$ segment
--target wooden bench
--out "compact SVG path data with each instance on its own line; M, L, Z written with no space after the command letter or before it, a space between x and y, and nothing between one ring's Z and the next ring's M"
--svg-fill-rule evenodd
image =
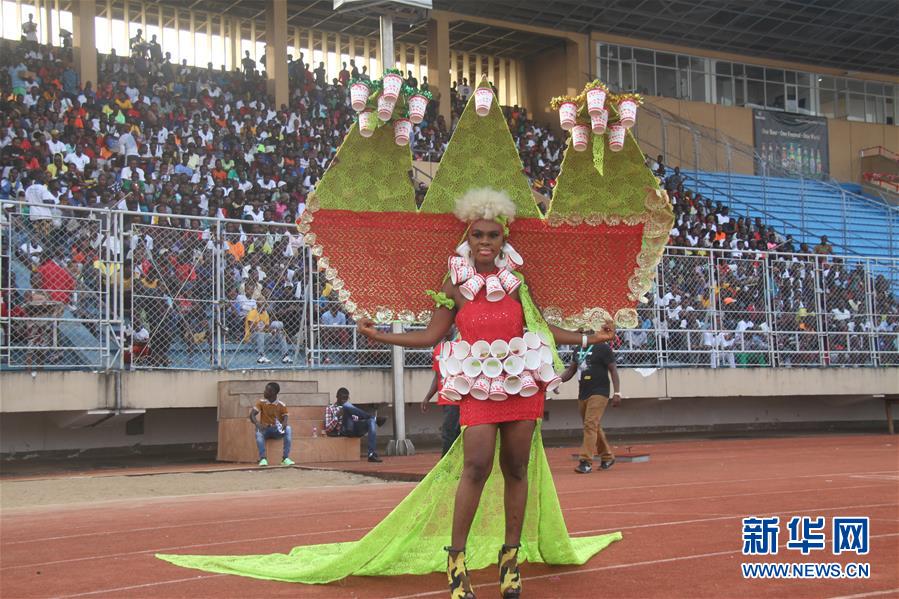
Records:
M325 406L329 404L329 395L318 391L317 381L276 381L282 387L278 398L287 405L289 414L288 422L292 430L292 443L291 458L298 463L349 461L361 460L361 442L360 438L328 437L322 432ZM221 461L247 463L254 463L259 460L254 428L248 417L251 408L261 396L268 381L223 381L218 383L218 446L217 459ZM282 439L267 439L266 452L270 465L278 464L282 456ZM313 436L314 427L318 432L318 437Z

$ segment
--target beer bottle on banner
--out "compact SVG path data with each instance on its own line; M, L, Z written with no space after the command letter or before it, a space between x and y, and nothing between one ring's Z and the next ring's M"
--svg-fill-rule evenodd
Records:
M810 174L810 151L802 145L800 148L802 165L801 169L803 173L807 175Z
M786 170L788 163L787 148L785 145L781 145L780 148L780 165L782 169Z
M809 158L810 162L809 167L809 172L813 175L817 173L817 162L814 155L814 153L810 148L809 153Z
M822 174L826 172L826 166L822 164L822 160L821 156L820 149L816 149L816 157L817 167L816 174Z

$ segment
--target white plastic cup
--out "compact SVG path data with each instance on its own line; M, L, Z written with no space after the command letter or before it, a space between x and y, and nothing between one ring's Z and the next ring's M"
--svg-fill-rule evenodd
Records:
M450 356L443 361L448 376L454 376L460 374L462 371L462 362L457 358Z
M446 366L446 357L443 357L438 360L438 366L440 374L440 379L446 379L449 375Z
M619 118L620 122L625 128L629 128L633 126L635 122L637 110L637 106L636 102L630 99L624 99L619 102L618 105Z
M506 294L500 281L496 275L491 274L486 277L486 296L488 301L493 302L500 301Z
M479 340L471 345L471 355L478 358L482 360L486 359L490 357L490 343L484 340Z
M551 334L547 331L541 330L537 330L537 334L540 339L542 346L549 346L551 343Z
M567 131L572 129L576 125L577 105L573 102L563 102L559 108L560 124L562 129Z
M458 288L460 292L467 300L472 301L484 286L485 282L484 277L478 274L470 278Z
M529 331L524 334L523 338L530 349L539 349L541 345L541 340L539 336L535 331Z
M394 122L394 135L395 143L400 146L405 146L409 144L410 138L412 131L412 122L408 119L399 119Z
M409 100L409 119L413 124L417 124L421 123L425 115L428 103L428 99L421 95L415 94Z
M547 364L543 363L536 372L537 377L540 382L547 383L557 376L553 368L552 364Z
M608 124L608 110L601 110L598 112L590 115L591 119L591 129L594 134L601 135L606 132Z
M370 87L364 83L358 82L350 86L351 105L356 112L361 112L366 106L370 92Z
M475 380L471 388L470 393L471 397L478 400L485 400L488 398L490 390L490 379L487 377L482 375Z
M589 139L590 129L586 125L578 124L571 128L572 141L574 149L579 152L586 151Z
M525 369L524 359L522 357L514 355L510 355L503 361L504 370L507 375L514 376L520 375Z
M395 103L398 97L404 81L400 75L393 73L389 73L383 76L383 82L382 97L385 97Z
M461 396L451 384L448 380L441 389L439 393L443 398L452 401L456 402L461 400Z
M482 373L482 361L475 357L471 356L464 359L462 363L462 370L465 376L475 378Z
M451 268L450 273L451 280L454 285L462 283L474 277L476 273L475 269L462 258L458 259L463 262L460 264L456 264Z
M482 373L486 376L492 379L501 375L503 371L503 367L502 363L498 358L490 357L482 362Z
M359 112L358 128L361 136L367 138L372 136L374 132L374 123L373 121L375 117L374 113L370 111Z
M586 92L587 109L589 114L592 115L596 114L604 109L607 94L606 90L599 88L592 88Z
M520 279L508 270L502 269L497 273L497 277L506 293L512 293L520 284Z
M461 397L469 394L475 378L464 375L459 375L451 378L451 386Z
M440 344L440 348L438 354L438 359L444 359L452 354L452 342L445 341Z
M508 356L510 352L509 346L507 342L501 339L497 339L491 343L490 348L490 352L492 356L500 360L504 360Z
M623 147L625 140L627 129L620 123L614 123L608 127L608 139L610 151L616 152L620 151Z
M542 346L539 351L541 363L553 365L553 354L551 348L548 346Z
M509 395L515 395L519 394L522 388L522 382L520 377L515 375L509 375L504 378L503 385L504 391Z
M523 358L526 353L528 349L526 341L521 337L515 337L509 341L509 350L512 355L518 356Z
M452 356L461 361L468 357L470 354L470 344L462 339L458 341L452 342L451 346L452 352Z
M528 349L524 355L525 368L528 370L537 370L540 366L542 362L541 362L539 349Z
M503 401L507 399L508 395L504 387L504 382L505 378L501 375L491 379L488 398L493 401Z
M505 253L510 265L507 269L514 270L513 266L516 268L523 265L523 258L510 244L506 243L503 248L504 253Z
M494 95L492 90L488 88L478 88L475 92L475 108L477 115L483 117L488 115L494 98Z
M391 119L396 103L396 98L391 99L382 94L382 95L378 97L377 104L377 110L378 118L383 121L388 121Z
M560 377L556 374L551 380L546 383L546 392L551 393L557 389L561 385L562 381Z
M525 371L520 375L521 387L519 394L522 397L531 397L539 391L539 387L531 371Z

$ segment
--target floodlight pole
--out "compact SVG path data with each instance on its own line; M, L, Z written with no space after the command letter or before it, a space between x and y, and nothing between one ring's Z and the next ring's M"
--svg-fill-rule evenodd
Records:
M393 32L393 16L383 13L380 17L380 45L382 61L382 72L389 68L395 68L395 58Z

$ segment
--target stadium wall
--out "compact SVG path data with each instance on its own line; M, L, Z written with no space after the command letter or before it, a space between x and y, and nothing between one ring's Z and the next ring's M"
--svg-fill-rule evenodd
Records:
M89 409L116 409L114 376L87 372L6 372L0 380L0 455L16 457L47 452L77 452L99 448L127 448L133 452L166 447L216 443L217 382L225 380L257 380L261 390L266 380L318 380L320 390L332 395L340 386L348 387L356 403L391 402L391 375L389 370L335 370L240 372L208 371L130 372L122 374L122 409L145 410L139 430L126 427L127 417L84 428L69 427ZM603 425L614 434L626 433L746 431L772 429L846 430L860 428L885 430L883 401L878 395L899 397L899 369L676 369L643 371L621 369L622 387L626 400L621 408L609 411ZM413 440L436 442L441 420L441 410L435 406L422 415L419 404L431 381L431 371L422 369L406 372L407 408L407 432ZM569 382L547 403L545 428L549 436L572 436L579 428L575 382ZM386 426L381 438L390 438L390 426Z
M523 103L538 122L546 122L558 129L558 116L548 107L551 97L570 92L572 80L571 73L581 66L575 37L558 48L532 57L525 63L526 83ZM858 122L841 119L828 119L830 173L833 178L844 181L857 181L860 175L859 150L873 146L881 146L899 152L899 126ZM752 109L650 96L647 101L700 125L718 130L744 144L753 146ZM596 69L596 42L606 42L740 62L840 76L849 75L841 70L805 64L765 59L646 41L625 37L594 33L590 37L588 67L580 78L581 87ZM657 123L639 119L635 130L639 140L661 148L661 133ZM693 148L690 134L669 128L669 147L679 148L679 156L693 156ZM708 170L726 170L727 160L724 147L702 153L702 167ZM734 173L753 174L752 161L735 153L731 162ZM899 77L852 72L852 78L899 83ZM541 30L542 34L549 36L560 34L551 30Z

